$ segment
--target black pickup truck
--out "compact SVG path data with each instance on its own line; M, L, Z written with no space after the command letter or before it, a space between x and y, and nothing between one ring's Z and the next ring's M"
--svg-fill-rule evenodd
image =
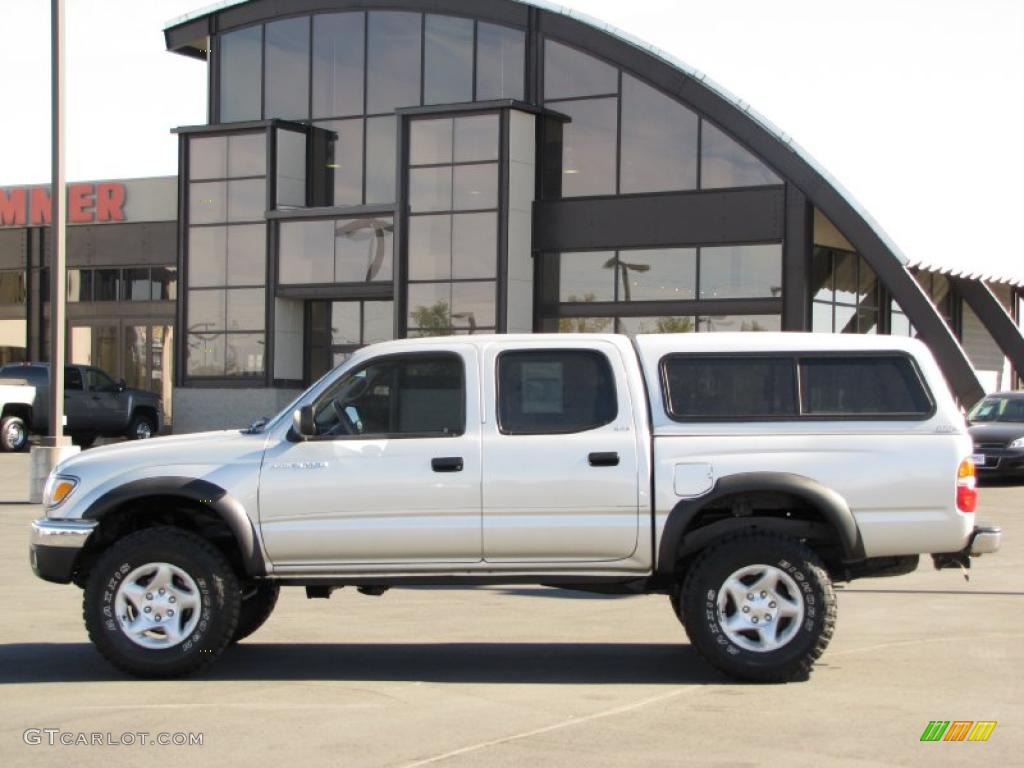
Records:
M65 369L65 406L66 420L65 433L71 435L76 444L88 447L99 437L127 437L131 439L144 439L156 435L161 428L160 415L162 410L159 396L150 392L127 387L123 381L116 381L102 370L86 365L68 365ZM7 364L0 369L0 379L20 380L36 388L36 396L32 406L10 406L21 409L18 413L2 414L20 419L24 427L19 433L20 438L16 444L3 443L3 450L23 450L27 445L29 433L46 434L49 417L49 364L44 363Z

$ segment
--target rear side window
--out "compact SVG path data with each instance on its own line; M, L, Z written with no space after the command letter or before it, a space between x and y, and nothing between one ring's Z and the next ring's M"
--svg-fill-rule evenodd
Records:
M663 374L670 416L680 420L719 419L791 418L797 416L796 397L795 366L791 357L710 357L672 356L663 361Z
M585 431L611 423L617 417L617 397L611 365L605 355L593 350L507 351L499 355L497 365L499 427L504 434L562 434Z
M800 359L802 413L809 415L846 416L917 417L928 416L934 407L916 368L907 357L893 356L821 357Z

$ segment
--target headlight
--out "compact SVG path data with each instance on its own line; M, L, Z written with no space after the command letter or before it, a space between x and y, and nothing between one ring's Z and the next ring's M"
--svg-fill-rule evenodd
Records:
M68 476L51 474L47 481L44 491L43 500L43 504L47 509L51 509L55 508L64 502L74 491L78 484L78 479Z
M1016 439L1009 443L1008 448L1024 448L1024 437Z

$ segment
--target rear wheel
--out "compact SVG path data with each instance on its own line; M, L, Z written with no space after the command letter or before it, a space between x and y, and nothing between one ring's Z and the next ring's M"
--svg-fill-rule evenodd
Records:
M23 419L17 416L9 416L0 420L0 449L6 452L19 452L25 450L28 445L28 431Z
M102 655L116 667L139 677L166 678L185 675L205 667L220 655L233 637L239 617L240 592L237 578L223 555L209 542L189 532L170 527L158 527L135 532L115 543L94 563L84 592L83 613L89 636Z
M238 623L231 642L235 643L251 635L267 621L275 608L279 595L280 588L276 582L268 580L261 580L250 584L248 590L243 590Z
M772 533L752 531L729 537L705 550L688 572L682 593L682 610L678 614L686 617L685 628L693 644L710 663L729 676L754 682L785 682L806 679L815 661L821 656L833 635L836 613L836 599L829 576L815 553L799 542Z
M76 433L72 435L72 442L83 449L87 449L93 445L96 439L96 435L92 433Z

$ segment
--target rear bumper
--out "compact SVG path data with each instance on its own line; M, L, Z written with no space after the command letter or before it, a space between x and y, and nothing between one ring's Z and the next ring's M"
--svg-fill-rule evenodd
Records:
M31 524L30 547L30 563L33 571L39 578L56 583L70 583L78 555L89 537L98 524L98 521L70 520L53 520L44 518L35 521Z
M935 569L955 568L968 569L971 564L971 558L998 551L1001 543L1002 532L1000 526L988 524L980 524L972 530L966 546L958 552L932 554Z

